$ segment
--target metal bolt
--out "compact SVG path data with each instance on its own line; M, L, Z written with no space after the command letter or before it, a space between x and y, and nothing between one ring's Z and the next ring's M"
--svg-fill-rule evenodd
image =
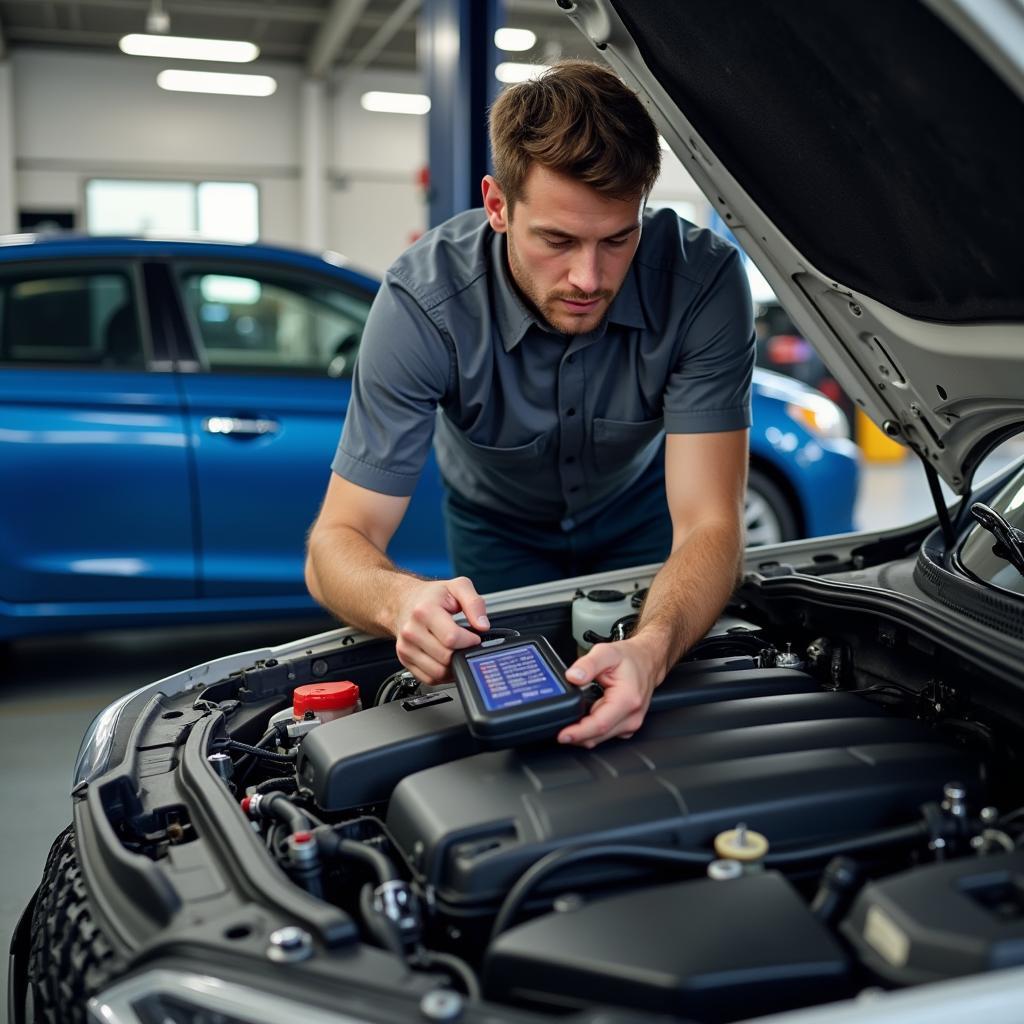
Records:
M296 926L286 926L271 933L267 950L267 957L276 962L296 962L307 959L313 952L312 938L307 932Z
M958 782L952 781L945 784L943 788L944 808L951 814L957 817L962 817L966 815L966 806L965 802L967 794L965 784Z
M233 772L233 764L229 755L223 752L217 752L208 756L207 760L217 775L226 783L232 778Z
M461 1017L465 1005L465 1001L462 995L452 990L437 989L425 994L420 1001L420 1010L422 1015L431 1021L454 1021Z
M993 806L988 806L981 809L979 816L982 822L988 825L993 824L998 821L999 815L998 809Z
M730 859L716 859L709 863L707 870L707 877L713 880L720 881L732 880L742 876L744 872L741 862Z
M852 302L849 307L851 314L858 317L862 315L862 308L858 305Z
M737 847L746 847L748 844L748 828L746 823L741 822L736 825L736 836L735 840Z
M323 659L318 659L312 663L311 669L312 674L317 677L322 677L328 672L328 663Z
M901 426L897 421L891 420L886 420L883 424L883 429L886 434L891 437L896 437L900 435L901 431Z

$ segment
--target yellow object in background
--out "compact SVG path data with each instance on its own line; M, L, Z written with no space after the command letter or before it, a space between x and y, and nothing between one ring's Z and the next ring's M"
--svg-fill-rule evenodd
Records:
M867 460L878 462L895 462L903 459L907 453L907 449L890 438L872 422L868 416L861 409L857 409L855 420L855 439Z

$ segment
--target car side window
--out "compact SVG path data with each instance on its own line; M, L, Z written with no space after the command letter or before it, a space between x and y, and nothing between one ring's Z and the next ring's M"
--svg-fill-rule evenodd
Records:
M0 364L40 364L92 366L111 368L143 368L146 362L133 286L129 273L107 269L91 271L35 272L0 277Z
M251 271L234 273L230 269L188 267L180 275L186 305L202 350L199 354L204 365L212 371L317 373L342 378L351 376L372 296L346 291L345 287L266 276Z

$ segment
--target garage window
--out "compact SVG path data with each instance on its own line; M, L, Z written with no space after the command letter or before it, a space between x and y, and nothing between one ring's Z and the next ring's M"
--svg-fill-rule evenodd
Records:
M0 363L19 363L92 365L103 367L141 368L145 361L131 282L126 273L106 270L87 273L70 272L0 280Z
M86 184L86 211L88 231L93 234L138 236L143 235L159 235L251 243L259 238L259 198L257 185L247 182L207 182L94 179Z
M345 378L350 377L370 304L370 297L351 293L340 287L277 279L218 267L209 269L188 268L181 277L185 301L197 338L202 362L212 371L313 373Z

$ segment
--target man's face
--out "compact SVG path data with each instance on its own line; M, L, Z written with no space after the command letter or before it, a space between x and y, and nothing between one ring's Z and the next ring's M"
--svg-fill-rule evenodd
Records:
M549 325L565 334L586 333L599 325L619 290L639 243L643 198L639 196L626 200L607 198L583 183L535 164L526 178L524 193L511 211L497 182L489 176L483 180L484 205L493 229L506 234L510 272L520 291Z

